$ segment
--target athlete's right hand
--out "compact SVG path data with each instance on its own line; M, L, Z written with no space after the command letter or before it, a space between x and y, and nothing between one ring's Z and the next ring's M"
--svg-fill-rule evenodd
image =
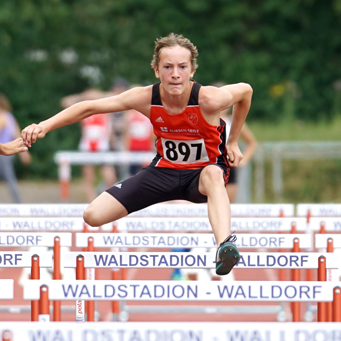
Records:
M31 144L36 142L37 139L43 139L46 134L45 130L44 129L41 125L33 124L30 125L23 129L21 135L25 145L29 147L31 147Z

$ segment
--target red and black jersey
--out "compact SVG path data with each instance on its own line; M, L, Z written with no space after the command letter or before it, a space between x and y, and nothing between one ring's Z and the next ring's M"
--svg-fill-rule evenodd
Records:
M202 168L210 164L219 164L224 170L228 167L226 156L226 137L225 122L220 119L220 126L213 126L206 121L201 112L198 100L201 85L194 81L187 106L181 114L171 115L166 112L162 104L159 89L160 83L153 84L150 120L154 129L154 133L157 138L156 142L157 154L151 164L156 167L160 167L176 169L195 169Z

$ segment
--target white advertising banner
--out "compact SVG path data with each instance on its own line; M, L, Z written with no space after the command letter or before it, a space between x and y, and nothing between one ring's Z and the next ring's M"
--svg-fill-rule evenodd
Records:
M39 300L40 286L46 284L49 288L49 300L103 300L172 301L176 300L187 301L272 301L331 302L333 299L333 289L335 285L331 282L317 282L311 281L307 282L273 281L239 281L228 283L222 283L218 281L205 282L193 281L151 281L146 280L136 281L104 280L88 281L84 280L66 281L62 280L54 281L28 280L24 282L24 300Z
M195 204L187 203L183 204L163 203L156 204L131 214L132 217L149 217L153 216L157 217L168 216L180 216L187 217L185 216L207 217L207 204ZM293 216L295 207L293 204L231 204L231 215L244 217L248 216L259 217L278 217L281 215L288 217Z
M0 204L0 217L38 217L82 217L85 209L89 204Z
M49 232L47 233L33 232L29 233L25 232L17 232L13 233L0 232L0 247L25 247L23 246L30 247L36 246L53 247L54 245L54 241L55 237L59 237L60 246L72 247L72 233L53 233Z
M340 323L327 323L317 322L313 323L287 322L283 323L273 322L204 322L89 322L82 323L70 322L47 323L39 322L20 322L20 329L17 322L0 322L0 335L4 333L11 336L11 341L126 341L336 341L340 339L341 331Z
M34 218L30 217L26 218L15 218L2 218L0 221L0 230L5 231L28 231L26 230L35 231L83 231L84 227L84 223L83 218L46 218L38 217Z
M328 239L332 239L333 244L333 248L341 248L341 234L316 234L315 237L315 247L318 248L327 248L328 243Z
M26 251L22 252L18 251L10 251L8 252L0 252L0 268L5 267L13 268L17 267L21 268L26 267L30 268L32 264L32 258L35 254L39 256L39 267L45 268L49 268L53 266L53 252L45 253L47 252L41 253Z
M309 212L311 214L310 215L314 217L315 216L325 217L330 216L341 216L341 204L316 204L310 203L308 204L297 204L296 209L296 215L299 216L307 216Z
M198 231L212 231L208 218L199 218L195 217L189 218L173 218L175 217L167 218L133 218L127 217L118 220L116 223L119 231ZM292 224L296 224L297 231L306 231L307 226L305 218L267 218L260 217L256 218L232 218L231 223L231 231L265 231L263 232L272 231L291 231L292 227Z
M84 262L84 266L88 268L193 268L197 269L206 268L215 268L216 264L215 256L215 252L209 252L200 254L188 252L83 252ZM303 269L318 269L318 258L324 256L326 260L326 264L327 268L338 268L339 264L338 255L331 253L284 253L280 252L276 253L270 253L258 252L246 253L242 252L239 263L234 268L274 268ZM77 261L77 257L81 254L78 252L68 252L62 254L63 267L76 267Z
M339 217L318 217L312 218L310 219L310 223L309 225L311 230L316 231L320 231L321 227L321 223L323 223L326 231L337 231L341 232L341 216Z
M177 233L154 233L150 234L146 233L141 234L125 233L76 233L76 247L88 247L88 238L93 238L95 247L127 247L170 248L212 248L216 247L214 235L210 233L202 233L198 234L194 233L187 233L183 234ZM311 235L301 234L238 234L235 245L240 248L273 248L277 249L282 248L293 248L294 244L294 239L298 239L300 248L311 248Z

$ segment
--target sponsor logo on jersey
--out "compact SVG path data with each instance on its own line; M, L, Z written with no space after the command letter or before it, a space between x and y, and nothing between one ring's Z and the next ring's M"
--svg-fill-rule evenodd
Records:
M155 120L155 122L164 123L164 121L161 116L159 117Z
M196 125L198 122L198 117L197 113L189 113L188 115L188 119L190 122L191 123L194 125Z
M166 127L160 127L161 131L164 132L168 132L168 128Z

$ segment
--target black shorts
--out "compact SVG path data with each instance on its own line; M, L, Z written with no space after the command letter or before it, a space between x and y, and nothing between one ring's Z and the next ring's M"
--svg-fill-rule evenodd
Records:
M230 171L228 183L229 184L236 184L237 182L237 168L232 168L231 166Z
M187 200L194 203L203 203L207 202L207 197L199 192L198 188L199 184L199 179L202 169L186 170L182 170L154 167L149 165L133 176L123 181L117 183L106 191L118 200L127 210L129 214L154 204L172 200ZM226 171L222 169L222 175L226 176Z

